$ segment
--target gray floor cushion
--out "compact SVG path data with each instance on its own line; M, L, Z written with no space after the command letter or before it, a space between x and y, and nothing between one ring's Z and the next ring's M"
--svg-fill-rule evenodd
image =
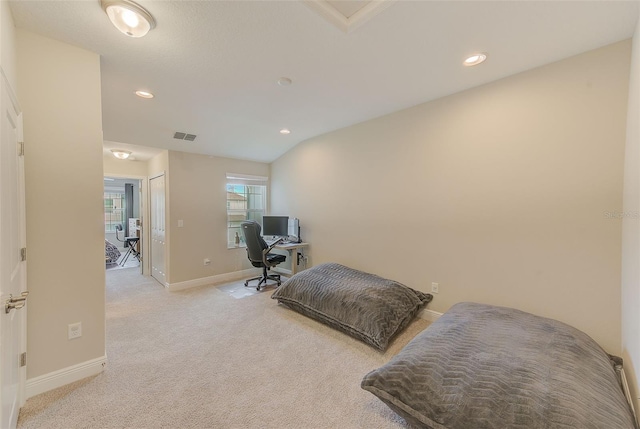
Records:
M350 335L380 350L385 350L393 337L404 329L423 307L433 299L432 295L420 292L394 281L390 280L334 263L327 263L305 270L293 276L276 290L272 297L292 309Z
M634 429L635 423L614 367L614 360L586 334L563 323L513 309L473 303L458 303L416 337L388 363L366 375L361 384L362 388L374 394L414 426L438 429L517 428L537 429L565 428L586 429Z

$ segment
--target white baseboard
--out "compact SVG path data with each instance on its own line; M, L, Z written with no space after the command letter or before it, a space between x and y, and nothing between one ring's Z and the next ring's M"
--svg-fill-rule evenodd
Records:
M227 273L180 282L174 283L166 283L166 287L171 291L176 291L207 285L227 282L260 275L261 271L258 267L244 270Z
M418 318L419 317L426 320L431 322L435 322L443 313L440 313L432 310L426 309L425 309L418 314Z
M26 380L26 397L27 399L37 395L91 376L96 375L102 372L107 361L106 356L98 358L75 365L30 379Z

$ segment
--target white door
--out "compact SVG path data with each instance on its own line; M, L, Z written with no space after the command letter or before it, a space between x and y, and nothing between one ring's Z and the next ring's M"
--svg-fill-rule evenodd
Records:
M151 255L151 275L164 286L166 285L165 252L165 176L161 175L150 179L150 213L151 247L150 251Z
M22 118L10 88L3 73L0 82L0 112L2 116L0 124L0 403L0 428L15 428L20 407L24 402L24 390L26 374L26 368L21 365L21 357L26 348L26 309L20 309L26 302L20 297L26 288L26 264L23 260L21 249L26 247L24 172L24 162L22 154ZM6 312L6 304L11 295L15 301L13 305L17 308Z

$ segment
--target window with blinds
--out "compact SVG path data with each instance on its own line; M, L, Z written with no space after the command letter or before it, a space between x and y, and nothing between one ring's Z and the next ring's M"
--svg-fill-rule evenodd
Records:
M236 247L244 247L244 237L241 228L241 223L246 220L255 220L262 225L262 218L266 211L267 191L268 178L266 177L227 173L226 195L227 213L227 244L229 248Z

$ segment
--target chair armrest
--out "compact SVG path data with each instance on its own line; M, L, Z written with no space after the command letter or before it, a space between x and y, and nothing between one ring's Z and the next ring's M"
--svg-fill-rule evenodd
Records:
M263 264L267 265L267 254L280 242L284 240L284 238L279 238L279 239L272 243L268 248L263 250L262 253Z

